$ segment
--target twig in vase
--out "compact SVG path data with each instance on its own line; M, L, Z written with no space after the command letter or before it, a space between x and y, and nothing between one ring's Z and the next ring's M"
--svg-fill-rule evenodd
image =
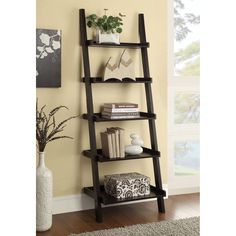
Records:
M42 106L40 110L38 107L38 100L37 98L36 107L36 138L38 146L39 152L43 152L45 149L46 145L50 142L58 139L65 138L74 139L71 137L66 135L58 136L54 136L59 133L63 132L67 122L72 119L77 117L79 116L73 116L66 119L62 121L57 125L56 124L55 114L61 109L64 108L68 110L70 110L65 106L59 106L51 110L47 115L44 111L44 107L45 109L46 105Z

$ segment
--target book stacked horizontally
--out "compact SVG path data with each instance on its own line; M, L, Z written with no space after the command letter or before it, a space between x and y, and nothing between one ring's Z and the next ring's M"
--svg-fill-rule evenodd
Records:
M117 127L110 127L112 128L107 128L107 131L105 132L101 132L101 136L102 152L103 156L110 158L124 158L125 156L124 134L124 129Z
M109 119L123 119L136 118L140 117L140 114L138 104L132 103L104 103L104 104L102 112L102 117Z

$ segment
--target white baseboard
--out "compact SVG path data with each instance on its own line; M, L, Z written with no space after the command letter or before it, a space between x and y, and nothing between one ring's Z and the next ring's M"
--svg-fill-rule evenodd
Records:
M94 202L92 198L87 195L83 193L79 194L60 197L54 197L53 200L53 214L58 214L72 212L86 210L90 209L94 209ZM163 185L163 188L166 192L166 198L171 195L176 195L185 194L196 193L200 192L200 188L196 187L192 188L168 189L167 185ZM147 200L143 200L128 202L115 204L111 204L114 206L115 205L121 205L137 203L138 202L155 201L155 199L145 199ZM107 205L103 207L108 207L111 205Z
M53 214L58 214L72 212L86 210L90 209L94 209L94 202L92 198L87 195L83 193L79 194L59 197L54 197L53 200ZM120 205L131 204L139 202L153 201L156 199L147 199L143 200L135 201L121 203L113 204L112 205L112 206L116 205ZM168 197L168 190L167 185L163 185L163 188L166 192L167 199ZM107 205L103 207L108 207L111 205Z
M171 195L179 195L184 194L199 193L200 191L200 187L193 187L191 188L176 188L178 189L173 188L169 188L168 190L168 194Z
M53 214L58 214L72 212L85 210L94 208L94 200L85 194L81 193L82 194L64 196L62 197L54 197L53 200Z

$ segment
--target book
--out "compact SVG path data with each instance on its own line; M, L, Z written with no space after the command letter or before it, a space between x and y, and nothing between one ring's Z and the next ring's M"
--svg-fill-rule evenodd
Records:
M101 132L100 134L101 136L102 152L102 154L106 157L110 158L114 158L114 156L112 144L112 138L110 133L105 132Z
M125 152L124 137L124 129L119 127L115 127L119 132L119 146L120 154L120 158L125 158Z
M138 112L119 112L121 113L117 112L110 112L102 111L102 116L138 116L141 114Z
M116 158L117 157L116 146L116 140L115 133L111 130L107 129L107 134L108 132L111 136L111 140L113 153L113 158Z
M104 103L104 107L109 108L138 108L138 104L132 103Z
M107 116L103 115L105 116L102 115L103 118L109 119L113 120L111 119L126 119L139 118L140 116L141 115L131 116L109 116L105 115Z
M118 158L120 157L120 150L119 145L120 147L119 142L119 132L116 128L112 127L111 128L107 128L107 132L111 133L112 134L112 138L115 145L113 147L115 148L112 150L115 150L115 157Z
M139 112L139 108L113 108L103 107L103 111L106 112L118 113L131 112Z

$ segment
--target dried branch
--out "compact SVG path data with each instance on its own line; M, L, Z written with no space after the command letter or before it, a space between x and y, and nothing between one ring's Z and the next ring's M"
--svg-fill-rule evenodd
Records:
M47 144L48 143L55 140L63 138L66 138L73 139L72 137L64 135L55 137L55 135L61 132L63 132L67 122L72 119L77 117L79 116L73 116L66 119L62 121L57 125L56 124L55 115L60 109L64 108L68 110L70 110L65 106L59 106L51 110L47 115L44 111L45 105L39 109L38 106L38 100L37 98L36 107L36 135L37 145L40 152L43 152Z
M65 138L74 139L72 137L68 136L58 136L56 137L55 137L47 141L47 143L52 141L55 140L63 138Z
M65 109L70 110L65 106L59 106L55 108L49 113L49 116L52 116L58 111L62 108L67 108Z

